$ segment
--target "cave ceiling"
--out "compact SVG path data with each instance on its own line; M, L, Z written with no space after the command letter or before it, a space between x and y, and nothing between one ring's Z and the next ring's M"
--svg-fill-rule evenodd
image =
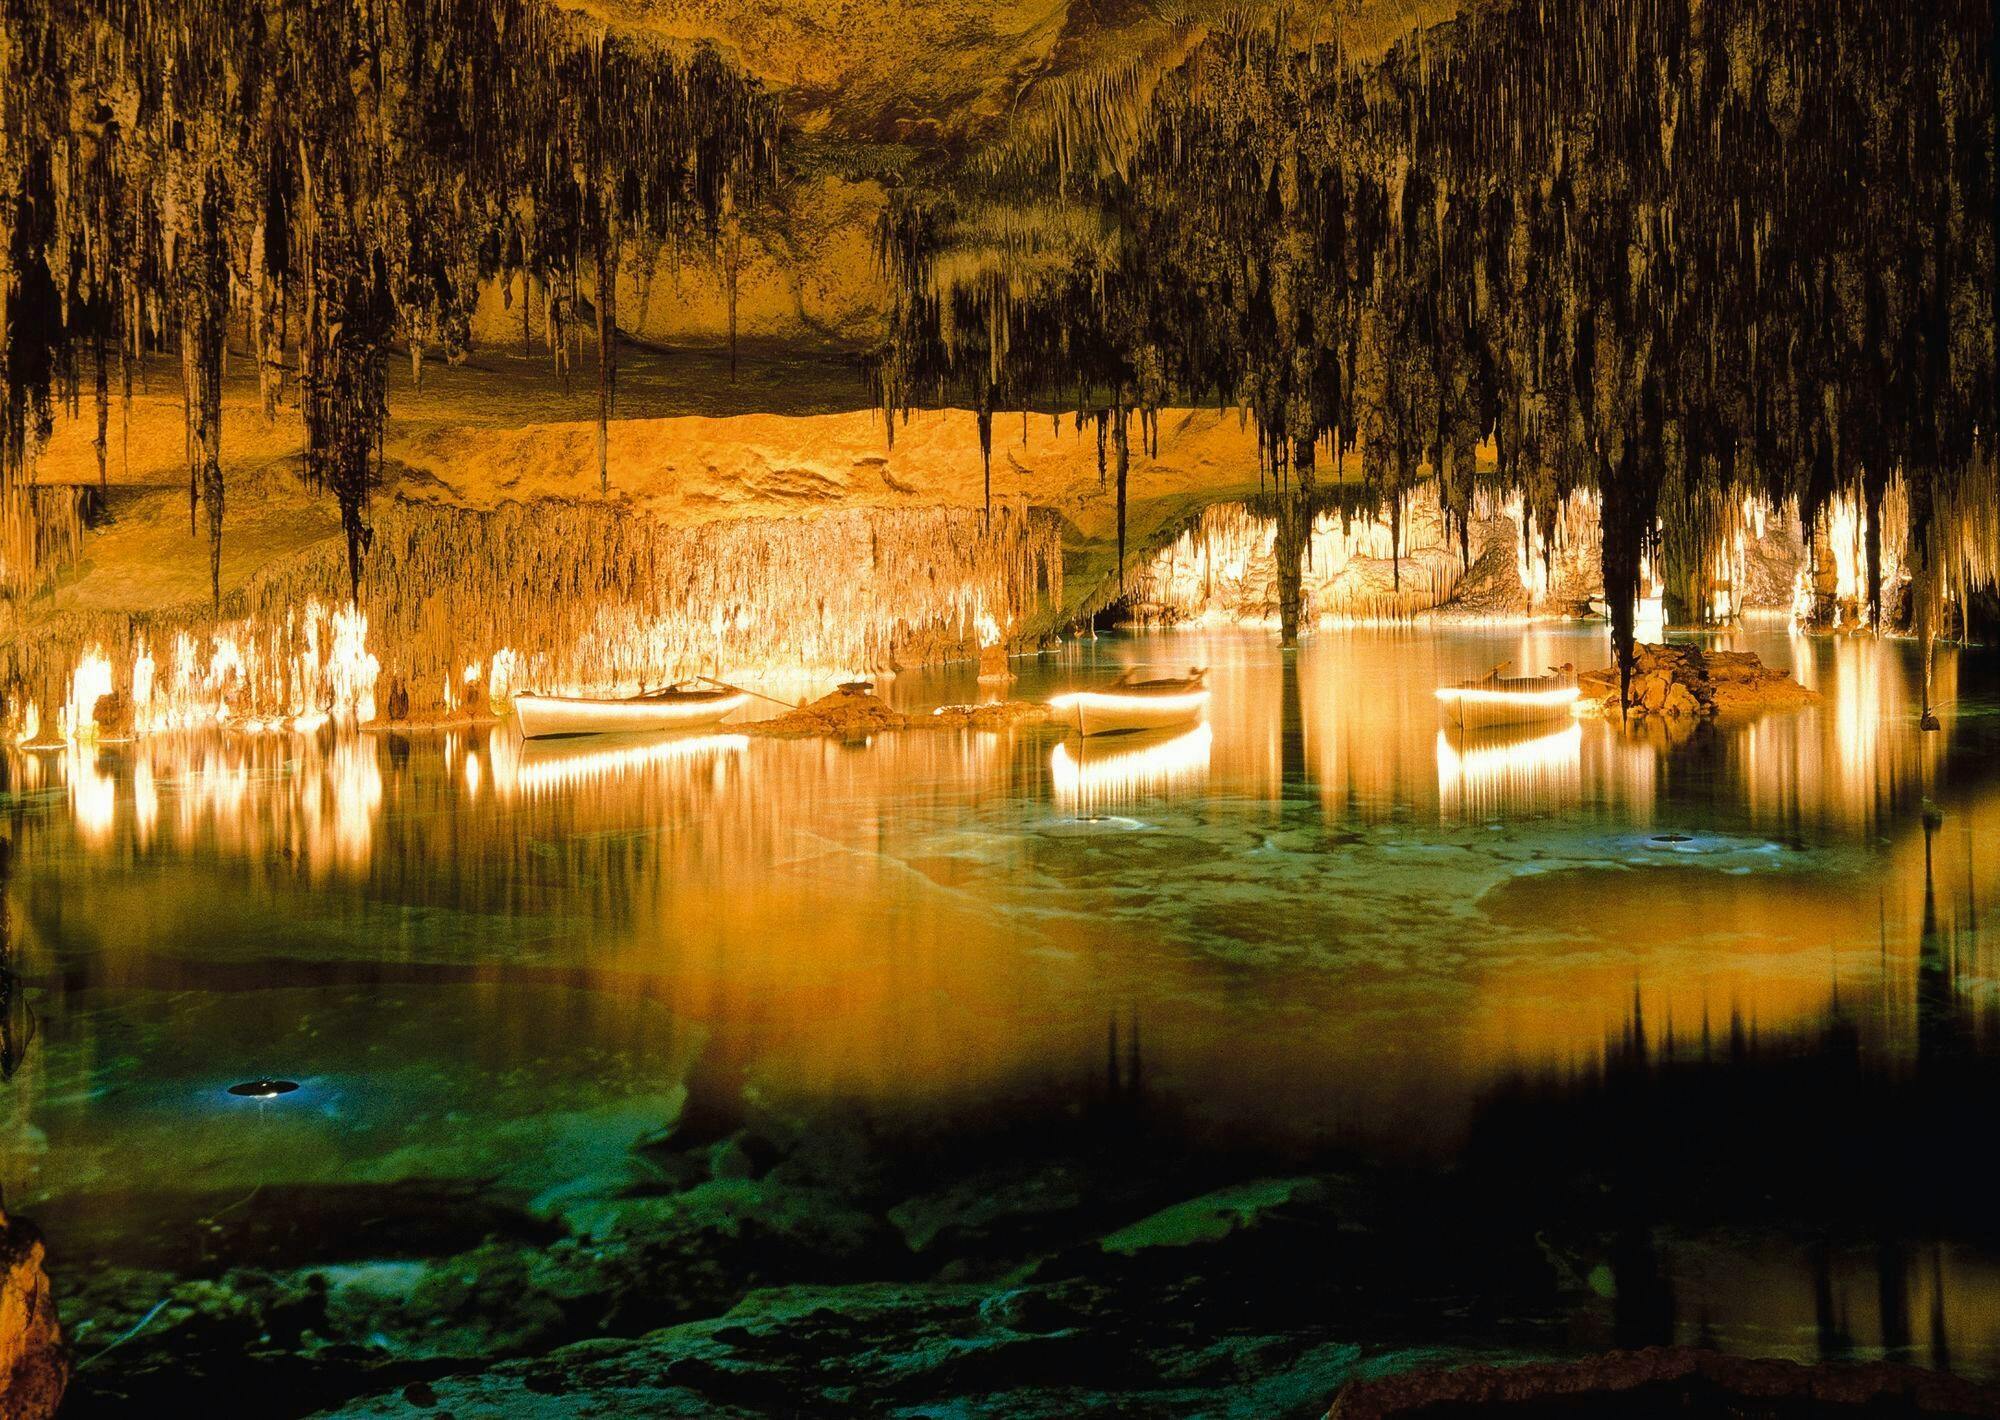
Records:
M1283 20L1302 44L1334 40L1358 60L1375 56L1411 31L1449 18L1461 8L1457 0L1344 0L1282 6L1257 0L907 0L584 0L566 5L617 32L688 43L708 42L777 95L787 127L792 161L852 172L946 180L1034 125L1046 110L1094 87L1133 87L1142 96L1223 24Z

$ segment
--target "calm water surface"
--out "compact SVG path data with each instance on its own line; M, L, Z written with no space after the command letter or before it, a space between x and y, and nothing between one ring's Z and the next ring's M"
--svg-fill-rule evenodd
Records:
M1842 1002L1877 1049L1916 1053L1926 891L1957 999L1990 1009L1998 991L1988 922L2000 915L2000 671L1991 654L1939 652L1940 733L1917 731L1913 647L1793 635L1774 625L1722 638L1793 670L1825 699L1807 710L1672 737L1589 721L1497 741L1441 734L1431 690L1491 665L1602 664L1602 629L1325 631L1288 656L1266 634L1185 632L1103 638L1018 664L1017 696L1037 696L1129 666L1211 668L1209 724L1164 741L1081 746L1037 732L915 732L854 744L710 738L522 744L509 730L328 739L210 737L10 761L11 904L17 1069L0 1096L0 1197L48 1226L56 1264L132 1247L134 1193L449 1178L544 1203L630 1171L632 1147L706 1080L786 1101L857 1100L886 1111L950 1110L1102 1076L1108 1048L1137 1061L1149 1089L1220 1132L1302 1144L1340 1138L1397 1158L1450 1160L1496 1080L1592 1064L1641 1017L1656 1037L1809 1029ZM2000 1276L1976 1250L1954 1250L1911 1286L1954 1292L1959 1364L1991 1368L2000 1338ZM1724 1267L1744 1326L1812 1325L1811 1282L1752 1249ZM885 692L906 710L981 697L969 668L900 676ZM279 1101L242 1101L225 1087L261 1075L301 1082Z

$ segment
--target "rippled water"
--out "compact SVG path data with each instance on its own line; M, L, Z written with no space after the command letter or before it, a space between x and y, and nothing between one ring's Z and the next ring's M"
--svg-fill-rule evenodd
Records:
M1036 696L1128 666L1211 668L1209 723L1181 736L1087 746L1039 732L912 732L851 744L742 737L521 743L509 730L327 739L209 737L10 760L16 1071L0 1092L0 1197L48 1225L55 1265L148 1252L140 1195L444 1179L543 1204L630 1174L632 1146L703 1088L939 1114L1135 1073L1205 1136L1309 1147L1337 1139L1392 1158L1451 1160L1498 1082L1592 1067L1642 1023L1657 1045L1812 1030L1841 1009L1888 1059L1918 1055L1926 893L1958 1003L1991 1011L1998 990L1988 923L2000 910L2000 666L1990 654L1939 652L1940 733L1917 731L1911 646L1792 636L1775 626L1727 636L1823 693L1820 706L1675 736L1586 721L1508 738L1465 741L1440 731L1432 688L1495 664L1602 663L1601 631L1440 629L1322 632L1291 656L1256 632L1103 637L1020 663L1015 695ZM1736 1253L1707 1292L1751 1330L1813 1305L1794 1264ZM2000 1338L1991 1265L1961 1249L1913 1288L1961 1289L1961 1359ZM903 675L886 692L906 709L979 697L970 669ZM302 1086L274 1100L232 1097L229 1085L269 1076ZM1759 1264L1788 1278L1741 1299Z

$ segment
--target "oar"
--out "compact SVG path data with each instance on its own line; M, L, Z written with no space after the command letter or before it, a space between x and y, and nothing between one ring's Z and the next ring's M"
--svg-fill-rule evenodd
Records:
M709 683L732 692L755 697L783 707L790 710L803 708L803 702L796 704L704 675L698 675L695 679Z

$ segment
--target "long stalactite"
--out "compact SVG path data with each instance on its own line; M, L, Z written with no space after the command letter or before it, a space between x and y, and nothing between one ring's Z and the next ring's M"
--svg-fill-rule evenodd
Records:
M612 414L616 372L616 278L622 242L719 241L726 218L759 198L772 174L778 127L774 101L708 46L673 48L621 35L539 0L148 0L0 0L0 489L27 480L59 399L74 405L83 366L93 365L102 469L108 421L107 345L117 349L127 396L134 355L178 346L187 411L191 525L205 507L212 587L220 601L225 452L221 447L221 385L231 331L242 331L269 418L295 397L308 430L304 476L340 501L355 591L369 540L367 505L386 407L382 363L401 340L420 379L425 357L463 358L480 281L497 275L549 293L549 342L567 371L563 325L575 330L592 268L600 432Z
M1629 671L1641 565L1666 553L1681 601L1729 528L1714 512L1750 495L1798 509L1808 534L1836 492L1878 504L1892 479L1910 490L1904 563L1930 600L1991 584L1992 524L1964 494L1993 484L1994 135L1991 7L1965 0L1919 10L1881 0L1547 0L1477 8L1364 64L1275 24L1222 27L1147 95L1104 98L1144 111L1102 116L1087 128L1126 135L1114 164L1068 143L1051 149L1041 178L1062 200L1031 225L971 191L907 194L882 220L880 245L897 297L878 384L890 412L994 384L1101 411L1133 388L1143 416L1171 397L1233 402L1256 422L1268 471L1296 497L1318 451L1361 454L1363 474L1392 510L1420 482L1432 489L1464 541L1478 448L1490 440L1502 475L1545 528L1577 490L1600 496L1603 570L1620 664ZM1880 539L1870 541L1871 584L1880 588Z

